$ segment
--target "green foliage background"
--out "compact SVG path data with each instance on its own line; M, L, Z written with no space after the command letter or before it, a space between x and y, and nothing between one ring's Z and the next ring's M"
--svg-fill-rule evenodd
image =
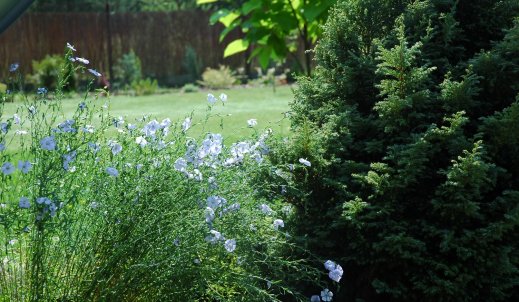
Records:
M341 301L508 301L519 299L518 247L519 195L519 3L515 1L461 1L439 0L409 1L397 0L373 1L342 0L333 10L325 27L324 36L315 50L318 65L312 78L301 78L292 108L295 136L280 145L275 162L283 167L303 156L313 162L310 170L295 170L296 179L284 197L298 208L298 232L301 240L313 251L323 256L339 260L345 271L342 291L333 297ZM283 186L284 180L273 177Z

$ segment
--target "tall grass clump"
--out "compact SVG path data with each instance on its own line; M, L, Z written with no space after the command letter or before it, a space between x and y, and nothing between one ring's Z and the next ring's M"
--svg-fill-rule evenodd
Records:
M217 101L226 101L227 97L222 94L219 99L211 95L205 120L195 123L193 114L181 121L157 120L147 116L133 122L110 115L108 102L100 96L107 91L87 92L72 116L65 116L62 109L63 89L70 80L61 72L54 93L41 86L35 96L25 95L14 116L4 116L2 107L10 95L2 95L0 105L0 240L0 301L278 301L282 299L307 300L309 293L297 291L295 284L302 282L313 284L323 289L321 297L330 302L332 295L321 275L328 269L331 280L338 281L342 277L342 267L329 260L324 268L315 266L315 258L291 240L289 220L291 215L290 207L279 199L259 197L259 184L252 180L261 169L268 169L269 148L266 142L271 133L251 131L251 138L230 144L220 134L207 131L205 122L213 117L210 110ZM85 67L81 61L71 60L75 50L72 45L68 45L62 70L72 67L78 73L92 74L91 87L99 72ZM201 137L191 136L193 127L203 133ZM17 78L14 66L11 78Z

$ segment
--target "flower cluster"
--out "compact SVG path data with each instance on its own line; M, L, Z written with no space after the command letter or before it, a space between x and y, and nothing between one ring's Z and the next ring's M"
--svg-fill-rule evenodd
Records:
M329 272L329 278L336 282L339 282L342 277L343 273L343 270L341 266L330 260L327 260L324 265L325 267Z
M212 94L208 94L207 99L207 100L210 105L214 105L217 101L218 99ZM226 94L222 93L219 97L220 101L221 99L222 103L224 103L226 102L228 97L227 96Z
M78 105L72 117L62 118L61 107L45 100L47 89L39 88L41 97L30 99L12 118L0 123L0 152L2 152L0 197L13 203L0 203L0 219L6 212L19 220L12 224L13 232L6 236L9 245L30 246L39 244L30 240L35 236L23 236L12 238L23 232L42 232L41 236L60 235L44 240L52 243L52 257L46 254L48 270L49 289L45 301L55 301L64 295L58 288L63 279L77 277L54 273L56 267L64 267L63 261L79 262L70 264L87 271L106 269L107 274L111 273L110 265L127 261L129 267L140 267L144 258L160 264L173 261L183 264L169 270L149 268L158 280L174 280L176 275L184 281L183 274L195 275L192 270L199 270L208 264L234 287L251 280L240 277L226 278L239 271L247 274L265 271L268 276L261 277L261 282L245 285L263 287L266 280L268 291L261 290L261 300L273 300L278 292L275 288L282 283L281 276L309 271L302 262L289 260L280 252L287 244L288 233L282 232L288 211L265 201L257 202L255 187L248 176L269 167L267 140L272 130L263 133L254 131L255 139L226 144L220 133L207 133L198 140L188 136L193 123L193 115L174 124L167 118L162 120L145 117L134 122L126 116L113 117L88 96ZM5 134L14 127L18 134L27 133L27 143L17 155L12 157L10 147L6 153ZM100 298L106 298L114 287L103 280L79 280L78 284L92 284ZM77 69L87 70L88 60L71 54L77 50L73 45L67 44L67 64L78 63ZM137 251L134 242L141 242L144 246L165 240L171 244L158 245L141 258L130 254ZM219 101L225 104L229 98L223 93L217 98L209 93L207 101L212 105ZM270 246L264 251L270 262L263 261L253 249L264 244ZM191 290L193 284L184 284L180 281L175 284L175 291L185 293ZM70 251L70 245L76 245L74 257L53 257ZM89 246L90 242L81 242L83 237L93 240L100 238L95 248ZM329 302L333 294L327 290L318 298ZM318 270L314 268L306 280L318 276ZM27 115L31 128L22 129ZM199 274L209 285L212 277ZM95 77L102 75L93 69L88 69ZM257 120L247 121L252 127L257 125ZM6 252L2 250L0 257L7 259ZM121 276L132 273L123 269ZM100 253L91 253L99 246ZM340 266L336 265L333 270L335 274ZM278 267L284 267L282 272L276 271ZM36 284L42 280L30 280ZM160 216L168 219L155 219Z
M30 172L32 168L32 165L30 161L19 160L18 163L18 169L21 173L26 174ZM0 169L3 175L10 175L14 173L16 169L16 167L10 162L6 162L4 163L3 163Z

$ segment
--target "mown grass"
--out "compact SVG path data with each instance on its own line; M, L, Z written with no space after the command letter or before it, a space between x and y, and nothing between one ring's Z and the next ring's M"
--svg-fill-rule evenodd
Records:
M207 94L211 93L218 97L221 93L228 94L228 100L223 107L220 102L214 107L211 113L219 116L211 118L205 129L201 127L193 127L193 135L197 135L206 130L219 131L225 137L227 142L234 141L243 136L250 134L252 130L247 125L247 119L257 119L257 129L272 128L276 134L286 135L289 131L289 122L285 117L284 113L289 111L289 103L293 98L292 86L282 86L273 91L271 87L257 87L247 88L239 87L231 89L218 91L203 90L199 92L189 93L182 93L178 91L173 91L168 93L146 96L132 96L120 95L100 98L99 102L109 104L110 113L114 116L122 116L128 123L133 123L144 115L159 119L169 118L173 121L181 120L195 112L193 124L202 122L206 117L200 114L208 106ZM63 100L63 108L66 115L73 112L83 97L79 96ZM7 103L4 111L7 116L15 113L17 108L21 103ZM225 123L220 122L222 117Z

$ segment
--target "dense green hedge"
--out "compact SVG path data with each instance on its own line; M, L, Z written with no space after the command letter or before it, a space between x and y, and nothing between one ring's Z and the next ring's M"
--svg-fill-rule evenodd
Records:
M282 166L306 157L313 165L307 169L295 168L296 180L284 196L298 208L298 232L310 249L322 256L340 260L345 270L341 291L333 297L342 301L519 301L519 96L519 2L515 0L503 1L477 1L431 0L427 1L367 0L343 0L335 7L325 27L325 34L316 49L317 68L313 78L301 78L293 106L293 126L298 134L280 149L272 159Z

